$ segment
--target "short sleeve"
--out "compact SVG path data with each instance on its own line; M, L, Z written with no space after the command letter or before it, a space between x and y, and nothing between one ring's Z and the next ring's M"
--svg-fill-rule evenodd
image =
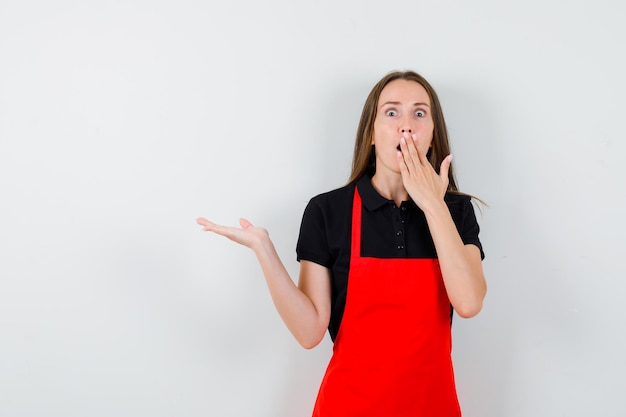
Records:
M329 247L327 230L326 226L327 222L318 197L311 200L305 209L301 223L300 232L296 248L297 258L298 261L305 260L316 263L328 268L331 268L332 259Z
M485 257L479 237L480 228L476 218L473 204L470 196L459 194L454 194L450 193L446 195L445 199L458 232L464 244L474 244L479 248L482 260Z
M463 199L463 212L461 228L460 227L459 233L464 244L474 244L479 248L482 260L485 256L482 245L479 239L480 228L476 218L474 208L470 197Z

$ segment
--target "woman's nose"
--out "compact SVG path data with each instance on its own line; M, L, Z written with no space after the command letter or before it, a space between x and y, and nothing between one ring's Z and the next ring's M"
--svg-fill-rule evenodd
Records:
M407 133L412 134L413 132L412 126L409 120L403 119L405 120L402 120L399 126L400 128L400 133Z
M400 129L400 133L407 133L411 134L413 133L412 124L409 116L408 115L404 115L400 120L399 129Z

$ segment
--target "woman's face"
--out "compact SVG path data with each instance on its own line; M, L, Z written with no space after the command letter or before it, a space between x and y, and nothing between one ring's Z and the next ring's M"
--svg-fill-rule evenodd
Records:
M397 155L401 139L406 133L410 137L415 134L417 138L417 146L419 153L425 156L432 142L434 123L432 118L430 98L422 85L413 81L399 79L391 82L385 86L379 97L376 118L374 122L374 131L372 142L375 146L376 160L376 175L388 170L399 175L400 171Z

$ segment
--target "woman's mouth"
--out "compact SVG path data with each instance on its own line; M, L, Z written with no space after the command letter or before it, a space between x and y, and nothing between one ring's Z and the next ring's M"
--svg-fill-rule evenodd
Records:
M401 151L401 148L399 144L396 149L399 151Z

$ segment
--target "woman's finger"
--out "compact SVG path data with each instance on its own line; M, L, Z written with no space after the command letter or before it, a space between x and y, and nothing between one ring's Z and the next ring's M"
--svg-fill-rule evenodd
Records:
M397 154L397 158L402 177L405 178L409 175L407 164L405 160L404 153L404 151L398 151ZM402 146L401 144L401 148L402 150Z
M417 137L414 133L412 136L405 132L406 143L407 141L407 147L412 160L419 164L423 163L420 153L419 144L417 141Z
M448 180L448 176L449 170L453 157L450 153L442 162L440 168L440 174L439 174L442 179L443 180L447 181Z
M203 226L203 231L208 231L227 237L231 239L237 234L238 228L220 225L212 222L206 219L201 217L196 220L199 225Z
M223 225L216 224L204 218L200 217L195 221L202 226L204 231L212 232L225 237L235 242L251 248L260 242L267 233L265 229L254 227L253 224L244 218L239 219L240 227L223 226Z
M411 137L415 145L417 155L419 159L420 163L424 164L425 163L429 163L428 161L427 154L430 146L430 142L427 143L424 139L419 138L415 133Z
M243 218L242 217L239 221L240 224L242 228L246 229L249 228L254 227L247 219Z
M209 231L214 229L216 225L205 218L201 217L195 220L199 225L203 226L205 231Z
M419 164L419 158L415 146L412 139L406 134L400 138L401 156L402 154L403 162L405 164L407 169L411 172L414 172L416 164Z
M219 225L212 222L206 219L201 217L196 220L199 225L203 226L203 231L208 231L216 233L220 235L225 236L231 238L233 234L233 228Z

